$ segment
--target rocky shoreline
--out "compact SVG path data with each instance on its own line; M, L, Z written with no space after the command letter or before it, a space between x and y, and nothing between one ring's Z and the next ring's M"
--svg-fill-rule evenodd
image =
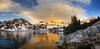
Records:
M99 45L100 47L100 24L96 24L94 25L93 25L85 29L79 30L71 34L67 35L66 35L61 39L59 43L57 43L57 45L59 48L63 49L67 48L65 49L71 49L69 48L74 49L85 49L83 48L88 49L97 49L96 46L97 45Z

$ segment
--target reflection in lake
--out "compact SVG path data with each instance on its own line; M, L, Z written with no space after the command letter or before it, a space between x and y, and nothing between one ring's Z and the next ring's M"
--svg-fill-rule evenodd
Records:
M17 49L26 43L31 39L32 35L32 33L28 31L0 31L0 48L5 49Z
M59 41L59 37L60 39L59 35L51 33L46 34L40 35L41 34L37 35L34 35L32 39L33 44L35 41L38 42L55 42Z
M48 48L53 49L57 48L55 44L55 42L58 42L60 38L60 35L58 34L50 33L46 33L42 34L44 33L40 34L42 33L38 34L40 33L36 34L37 33L34 34L33 32L29 31L20 31L16 32L15 30L15 32L1 31L0 32L0 48L5 49L50 49Z
M24 45L24 46L19 49L57 49L56 45L54 44L59 41L60 37L60 35L51 33L46 33L48 34L44 34L40 35L42 34L37 34L33 36L31 41L29 41L31 42Z

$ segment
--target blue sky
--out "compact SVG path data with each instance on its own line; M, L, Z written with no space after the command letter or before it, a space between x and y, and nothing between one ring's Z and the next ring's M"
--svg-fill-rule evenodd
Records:
M23 16L15 15L11 15L7 14L3 15L5 14L1 14L0 17L1 15L0 20L1 21L7 21L12 20L16 18L19 19L20 18L24 18L26 20L31 21L31 20Z
M92 0L91 4L87 6L83 7L86 8L88 15L93 17L94 16L100 16L100 0Z
M0 13L1 17L0 15L0 20L8 20L16 18L25 18L26 20L26 17L28 21L31 21L32 19L32 23L34 20L34 22L36 21L43 20L50 21L47 19L53 20L58 19L56 20L61 20L65 21L70 20L70 18L73 14L73 13L79 16L77 16L78 18L82 20L83 18L86 19L86 17L95 17L100 15L100 0L0 0Z
M26 0L22 1L24 0L11 0L13 1L20 4L20 5L24 7L31 8L38 5L37 0L29 0L31 1Z

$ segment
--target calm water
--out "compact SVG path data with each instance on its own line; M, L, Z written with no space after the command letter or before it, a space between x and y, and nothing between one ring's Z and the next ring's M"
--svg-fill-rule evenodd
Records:
M21 32L0 32L0 48L2 48L3 47L3 49L5 49L5 47L10 49L9 47L13 47L13 48L10 48L13 49L16 48L16 46L19 46L19 47L17 47L17 49L57 49L56 45L54 44L59 41L60 38L61 36L59 34L54 34L55 33L33 34L33 32L30 32L28 31L27 32L25 31L23 32L21 31ZM8 35L11 37L7 38L8 37ZM19 43L19 44L16 44L16 43ZM13 36L11 36L12 34ZM11 38L10 40L9 38ZM17 41L15 39L17 39ZM24 39L24 40L21 40ZM20 35L18 36L18 35ZM25 42L25 41L27 41ZM15 45L15 47L14 46ZM7 34L8 33L8 34ZM17 33L18 33L18 34ZM5 35L6 34L6 35ZM3 38L2 38L3 37ZM12 37L13 37L13 38ZM25 37L25 38L24 38ZM13 40L14 39L14 40ZM15 42L16 41L16 42ZM20 47L20 48L19 48Z
M29 43L26 44L19 49L58 49L56 45L54 44L59 41L60 37L60 35L51 33L47 33L49 34L37 34L33 36Z

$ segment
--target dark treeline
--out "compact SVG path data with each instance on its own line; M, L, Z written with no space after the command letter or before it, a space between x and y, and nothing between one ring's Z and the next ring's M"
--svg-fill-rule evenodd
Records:
M92 25L100 20L100 19L99 15L96 19L91 20L93 19L90 19L90 22L84 22L82 25L81 22L79 19L78 20L76 16L72 16L71 19L71 23L66 27L64 27L64 35L66 35L74 32L81 29L84 29Z

